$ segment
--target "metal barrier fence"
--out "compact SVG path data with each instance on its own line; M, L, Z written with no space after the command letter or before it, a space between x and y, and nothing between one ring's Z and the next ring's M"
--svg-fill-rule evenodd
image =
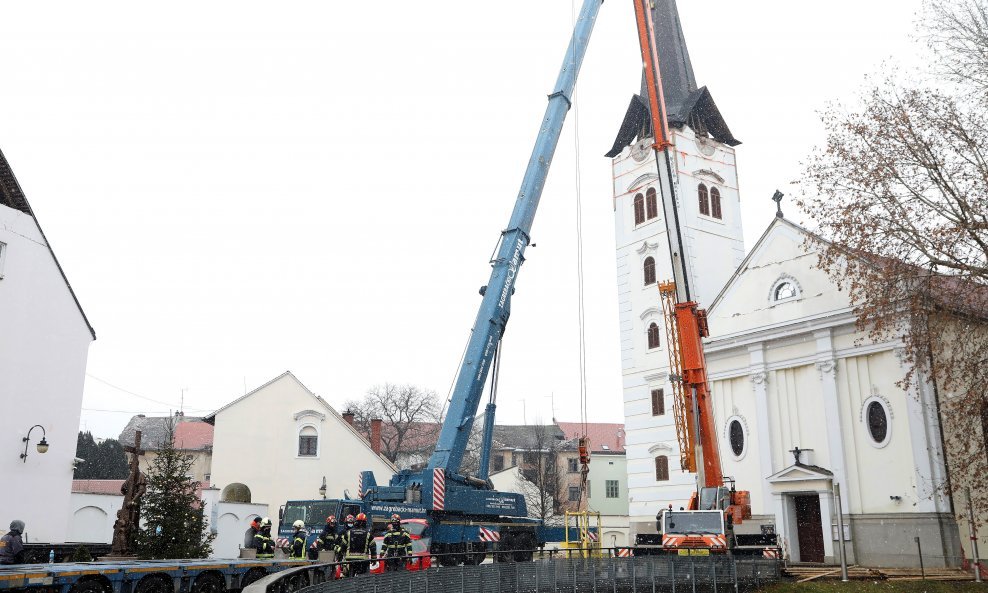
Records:
M397 593L663 593L725 592L749 590L780 579L780 564L777 560L753 557L712 556L708 557L646 556L633 558L573 558L539 559L529 562L488 563L470 566L440 567L417 571L400 571L381 574L367 574L331 581L326 571L316 566L289 571L263 586L267 593Z

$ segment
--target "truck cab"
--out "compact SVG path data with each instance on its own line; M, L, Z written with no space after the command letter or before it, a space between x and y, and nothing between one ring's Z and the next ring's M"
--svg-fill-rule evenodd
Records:
M727 552L731 545L732 534L729 525L726 524L724 512L720 510L684 510L680 511L666 510L661 513L659 519L659 531L661 535L661 544L663 551L687 555L704 555Z

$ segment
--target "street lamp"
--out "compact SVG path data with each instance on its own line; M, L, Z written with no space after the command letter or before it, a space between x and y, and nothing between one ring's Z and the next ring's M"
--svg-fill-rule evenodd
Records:
M40 425L34 425L29 430L27 436L22 439L24 443L24 452L20 456L21 460L26 463L26 460L29 444L30 435L34 428L40 428L42 431L42 439L37 443L36 448L39 454L45 454L50 446L46 440L46 435L44 427Z
M326 477L324 476L323 475L322 484L319 489L319 493L323 499L325 499L327 490Z

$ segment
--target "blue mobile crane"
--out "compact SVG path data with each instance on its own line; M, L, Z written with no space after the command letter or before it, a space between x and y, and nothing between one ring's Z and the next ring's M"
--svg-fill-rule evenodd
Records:
M403 470L393 476L387 486L377 485L372 471L361 472L359 499L345 500L294 501L286 503L280 536L287 537L291 523L298 517L314 528L330 513L341 517L363 511L373 526L378 528L395 512L406 518L427 518L432 549L444 564L480 563L488 551L501 551L502 559L531 560L531 549L559 538L539 521L528 519L525 499L521 494L495 491L487 475L496 407L492 397L487 405L484 420L480 466L475 477L460 470L488 376L496 363L498 350L509 316L514 287L530 240L530 232L549 169L572 98L576 81L602 0L584 0L562 66L548 104L507 228L501 234L489 281L481 290L482 301L456 381L438 441L427 466L419 471Z

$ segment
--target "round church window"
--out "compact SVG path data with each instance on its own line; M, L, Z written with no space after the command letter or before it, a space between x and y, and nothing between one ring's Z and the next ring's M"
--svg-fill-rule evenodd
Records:
M729 442L733 453L735 457L739 457L743 454L745 445L745 438L744 429L740 421L735 418L730 423L728 428L729 432Z
M875 442L880 444L885 442L888 435L888 416L884 407L877 401L871 401L868 405L866 412L866 417L868 429L871 437Z

